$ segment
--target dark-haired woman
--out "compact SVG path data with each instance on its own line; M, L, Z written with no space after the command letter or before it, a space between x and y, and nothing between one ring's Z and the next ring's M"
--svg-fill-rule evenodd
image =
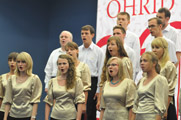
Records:
M17 52L13 52L9 54L8 57L8 63L10 71L7 73L1 75L0 78L0 120L3 120L4 117L5 105L3 102L3 99L5 94L7 83L8 78L12 75L14 75L14 73L16 66L16 58L18 54Z

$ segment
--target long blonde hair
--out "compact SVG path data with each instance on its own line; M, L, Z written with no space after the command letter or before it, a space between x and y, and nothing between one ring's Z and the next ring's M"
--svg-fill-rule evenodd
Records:
M152 41L151 46L154 47L159 47L163 48L163 52L164 51L162 56L159 60L159 65L160 63L161 68L163 68L167 62L167 61L171 60L170 59L168 51L168 44L166 40L162 37L157 37L159 38L156 38Z

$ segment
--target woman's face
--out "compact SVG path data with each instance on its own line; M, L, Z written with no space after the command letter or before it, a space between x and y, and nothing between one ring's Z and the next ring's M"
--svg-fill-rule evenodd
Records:
M143 55L141 58L140 63L141 68L143 72L147 72L151 70L153 68L153 64L152 63L148 57L147 55Z
M27 64L25 60L17 60L17 66L19 71L21 72L25 72L27 69Z
M58 68L62 75L66 75L67 73L69 68L69 64L67 59L65 59L59 58L58 61Z
M162 47L156 46L152 46L152 52L156 53L154 54L157 55L158 59L159 59L163 56L164 52L164 49Z
M119 66L117 62L117 60L113 60L109 63L111 64L107 64L107 69L110 76L113 77L118 76Z
M14 71L16 67L16 60L12 59L10 59L9 58L8 63L10 70Z
M107 48L109 52L112 57L114 56L118 56L119 52L118 54L118 47L115 40L111 40L107 45Z
M67 48L66 51L66 53L74 58L77 58L78 52L78 50L73 48Z

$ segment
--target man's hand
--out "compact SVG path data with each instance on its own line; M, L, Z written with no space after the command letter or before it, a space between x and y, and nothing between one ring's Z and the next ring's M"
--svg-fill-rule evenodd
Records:
M97 97L97 101L99 97L99 93L96 93L93 99L95 100Z
M45 88L45 92L47 93L48 92L48 88Z

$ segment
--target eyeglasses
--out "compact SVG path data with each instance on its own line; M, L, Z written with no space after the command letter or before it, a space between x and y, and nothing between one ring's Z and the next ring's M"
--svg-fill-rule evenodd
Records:
M118 66L118 64L117 64L107 64L107 67L113 66L111 67Z

